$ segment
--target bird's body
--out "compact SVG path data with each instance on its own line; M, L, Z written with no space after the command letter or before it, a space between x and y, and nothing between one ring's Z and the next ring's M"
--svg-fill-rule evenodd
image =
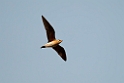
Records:
M63 41L61 40L54 40L52 41L47 43L43 46L42 47L42 48L53 47L57 46L58 45Z
M59 54L61 58L65 61L67 60L66 55L64 48L59 45L62 41L63 40L56 39L55 36L55 32L53 28L47 20L42 16L42 18L46 32L47 37L48 41L48 43L47 43L40 48L46 48L51 47Z

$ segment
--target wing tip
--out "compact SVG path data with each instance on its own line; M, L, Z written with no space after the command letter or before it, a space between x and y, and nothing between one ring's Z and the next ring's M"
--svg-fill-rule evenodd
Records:
M41 15L42 18L45 18L43 17L45 16Z
M66 59L62 59L66 62L68 60Z
M66 54L65 57L61 57L63 56L60 57L66 62L67 61Z

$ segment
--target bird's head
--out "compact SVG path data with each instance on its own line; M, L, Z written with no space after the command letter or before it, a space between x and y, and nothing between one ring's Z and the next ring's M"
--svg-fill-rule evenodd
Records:
M60 43L64 40L57 39L59 40L56 40Z

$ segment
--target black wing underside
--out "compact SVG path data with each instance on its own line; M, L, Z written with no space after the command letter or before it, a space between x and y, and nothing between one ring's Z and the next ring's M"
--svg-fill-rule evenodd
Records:
M49 42L55 40L55 32L53 28L50 24L45 18L46 17L42 16L43 23L45 28L48 41Z
M67 60L66 55L64 48L59 45L57 45L57 46L52 48L59 54L61 58L65 61Z

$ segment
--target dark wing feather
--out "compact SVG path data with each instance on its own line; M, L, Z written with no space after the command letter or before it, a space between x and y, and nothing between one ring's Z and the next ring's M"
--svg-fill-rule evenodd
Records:
M55 38L55 32L53 28L50 24L45 18L46 17L42 16L43 23L46 30L47 38L48 38L48 42L53 41Z
M59 45L57 45L57 46L52 48L59 54L61 58L65 61L67 60L66 55L64 48Z

